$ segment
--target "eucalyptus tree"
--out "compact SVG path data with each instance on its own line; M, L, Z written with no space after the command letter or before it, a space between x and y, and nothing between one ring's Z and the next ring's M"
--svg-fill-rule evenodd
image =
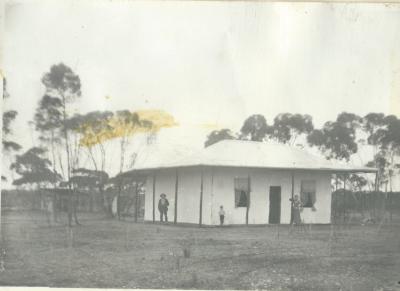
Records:
M79 124L75 125L74 131L79 132L80 134L79 144L88 150L87 152L91 160L96 171L105 171L106 163L106 151L105 144L112 136L113 129L109 122L114 115L111 111L93 111L80 116ZM97 149L100 154L100 163L96 158L95 150Z
M271 127L269 126L268 125L266 120L264 116L259 114L254 114L256 115L252 115L245 120L240 130L240 139L249 139L252 141L263 141L269 132L270 134Z
M392 115L386 116L381 119L381 115L371 123L371 115L369 119L370 128L374 128L368 139L368 143L374 146L378 150L373 159L370 163L370 165L375 165L379 170L381 183L388 183L392 192L392 179L395 174L399 172L400 166L399 162L400 150L400 121L396 116Z
M67 163L67 173L66 177L68 181L71 179L72 165L73 158L72 155L70 142L70 129L68 126L69 112L71 111L70 105L77 99L81 97L81 84L79 76L74 73L72 69L62 63L51 66L50 71L44 74L42 78L42 82L45 87L46 94L56 99L61 104L60 108L61 116L61 135L63 140ZM69 226L72 226L72 216L74 204L73 201L71 185L68 183L70 191L68 207L68 218Z
M16 110L3 110L2 117L2 150L3 158L8 157L10 158L13 153L21 149L21 145L10 139L13 133L11 126L12 122L16 119L17 115L18 114ZM7 83L5 77L3 80L3 109L5 106L4 101L10 97L10 96L7 90ZM6 177L2 175L1 178L3 180L7 180Z
M141 120L136 112L132 112L128 110L116 111L115 117L112 121L112 125L114 132L114 136L119 139L120 153L119 172L121 173L123 171L125 163L126 150L129 143L129 138L136 133L144 126L150 127L152 125Z
M270 136L275 139L279 142L283 143L287 143L293 145L296 141L299 136L303 134L308 135L314 128L311 115L294 114L288 113L282 113L275 116L273 127L272 125Z
M57 162L59 166L60 173L64 174L64 169L61 156L59 149L61 142L62 114L62 104L60 99L48 95L44 95L39 102L34 117L34 123L36 131L39 133L39 138L42 143L50 148L51 158L54 172L57 170Z
M104 187L107 182L110 176L104 171L93 170L84 168L78 168L73 170L70 182L76 190L82 191L83 190L88 190L90 197L90 210L93 211L94 190L98 190L100 193L104 193Z
M230 129L222 129L220 130L215 130L213 131L208 135L204 145L207 147L212 145L222 140L232 140L236 138Z
M325 155L328 159L349 160L352 155L358 151L358 145L356 139L356 129L360 124L360 118L353 114L344 112L339 114L336 121L329 121L325 123L321 129L313 129L307 137L309 145L318 147Z
M33 147L28 150L24 153L16 156L15 162L11 164L10 169L15 171L20 177L20 178L14 180L12 184L17 186L24 185L30 185L40 188L48 184L51 184L61 180L61 176L56 172L51 169L51 161L44 157L46 150L42 148L37 147Z

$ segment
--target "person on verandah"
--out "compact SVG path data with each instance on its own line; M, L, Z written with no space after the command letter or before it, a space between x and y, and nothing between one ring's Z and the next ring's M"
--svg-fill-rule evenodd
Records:
M292 202L293 218L293 222L291 223L297 224L295 225L301 224L301 211L303 206L302 203L299 198L299 195L295 195L293 199L292 198L288 199Z
M165 222L168 222L168 218L167 214L168 210L169 202L166 197L166 194L163 193L159 196L161 197L158 204L158 208L160 213L160 221L163 222L165 216Z

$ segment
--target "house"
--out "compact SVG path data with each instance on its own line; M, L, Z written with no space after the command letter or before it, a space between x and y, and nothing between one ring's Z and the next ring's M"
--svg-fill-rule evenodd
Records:
M305 223L330 223L331 215L331 176L335 173L351 173L355 172L370 173L375 173L377 169L365 167L356 167L327 160L313 155L302 149L286 145L246 141L230 140L225 140L186 156L178 151L163 155L153 154L142 160L138 160L134 168L128 174L144 175L146 179L145 204L145 221L151 221L155 222L160 220L159 213L157 208L160 194L165 193L170 203L168 214L169 220L175 223L190 223L204 225L219 225L218 211L222 204L226 213L225 224L269 224L274 223L289 224L291 220L291 202L288 200L297 194L301 197L304 207L302 215Z

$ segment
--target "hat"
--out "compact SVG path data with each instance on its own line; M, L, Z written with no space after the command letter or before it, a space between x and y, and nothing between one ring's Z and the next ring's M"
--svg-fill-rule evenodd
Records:
M166 194L163 193L159 196L162 197L166 197Z

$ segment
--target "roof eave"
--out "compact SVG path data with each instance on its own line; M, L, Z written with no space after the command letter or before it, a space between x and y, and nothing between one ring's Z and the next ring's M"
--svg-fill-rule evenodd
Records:
M123 173L125 175L129 175L129 173L138 173L151 172L159 170L174 169L196 167L221 167L244 168L265 169L280 170L288 170L297 171L301 170L312 171L320 171L336 173L377 173L379 169L375 168L320 168L298 167L264 167L258 166L224 165L199 164L193 164L191 165L184 165L166 166L143 168L133 169Z

